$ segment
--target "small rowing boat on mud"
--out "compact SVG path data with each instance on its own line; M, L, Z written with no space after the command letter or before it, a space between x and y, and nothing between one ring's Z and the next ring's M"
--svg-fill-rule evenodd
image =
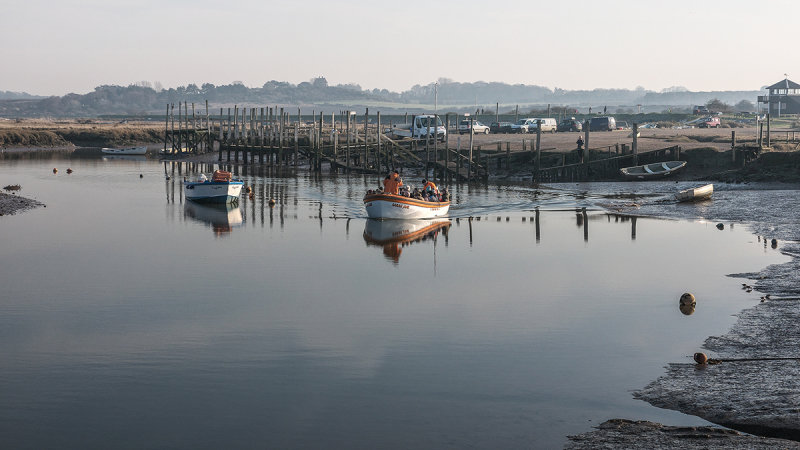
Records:
M713 184L707 184L699 187L683 190L675 194L677 201L682 202L688 202L699 201L703 200L710 199L713 193Z
M369 218L378 219L425 219L443 216L448 213L450 205L450 201L428 201L400 195L381 193L368 193L363 199L366 211Z
M667 161L665 162L655 163L644 165L634 166L620 169L621 174L625 179L640 180L660 178L668 176L680 170L685 167L687 163L684 161Z

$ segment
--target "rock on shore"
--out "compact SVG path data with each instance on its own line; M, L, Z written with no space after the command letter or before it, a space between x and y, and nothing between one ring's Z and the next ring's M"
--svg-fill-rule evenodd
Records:
M4 193L0 193L0 216L11 215L23 211L35 208L41 206L46 206L38 201L15 195L12 195Z
M665 448L698 449L769 449L800 448L800 443L779 439L758 437L716 427L684 427L668 426L646 421L635 421L623 419L613 419L600 424L596 430L575 436L570 436L565 448L570 450L583 449L642 449Z

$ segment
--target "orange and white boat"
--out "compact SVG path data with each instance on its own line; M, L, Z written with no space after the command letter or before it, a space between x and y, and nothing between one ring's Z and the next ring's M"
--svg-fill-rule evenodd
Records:
M380 219L425 219L443 216L448 213L450 205L450 201L426 201L394 194L367 194L363 200L369 218Z

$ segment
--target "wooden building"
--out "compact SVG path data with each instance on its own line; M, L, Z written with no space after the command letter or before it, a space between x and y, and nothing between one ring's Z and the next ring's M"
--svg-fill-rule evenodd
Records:
M800 114L800 84L794 82L787 78L767 87L768 95L759 96L757 101L761 104L765 104L766 111L773 115L778 116L789 114Z

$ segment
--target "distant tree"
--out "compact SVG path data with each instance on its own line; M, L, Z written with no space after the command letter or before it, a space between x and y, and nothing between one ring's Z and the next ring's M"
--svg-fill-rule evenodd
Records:
M321 88L326 88L328 87L328 83L326 79L324 77L320 76L320 77L313 78L310 80L314 87Z
M734 107L736 111L747 112L751 112L756 110L755 105L751 102L747 100L741 100L741 101L737 103Z
M731 106L716 98L714 98L706 103L708 110L714 112L731 112Z

